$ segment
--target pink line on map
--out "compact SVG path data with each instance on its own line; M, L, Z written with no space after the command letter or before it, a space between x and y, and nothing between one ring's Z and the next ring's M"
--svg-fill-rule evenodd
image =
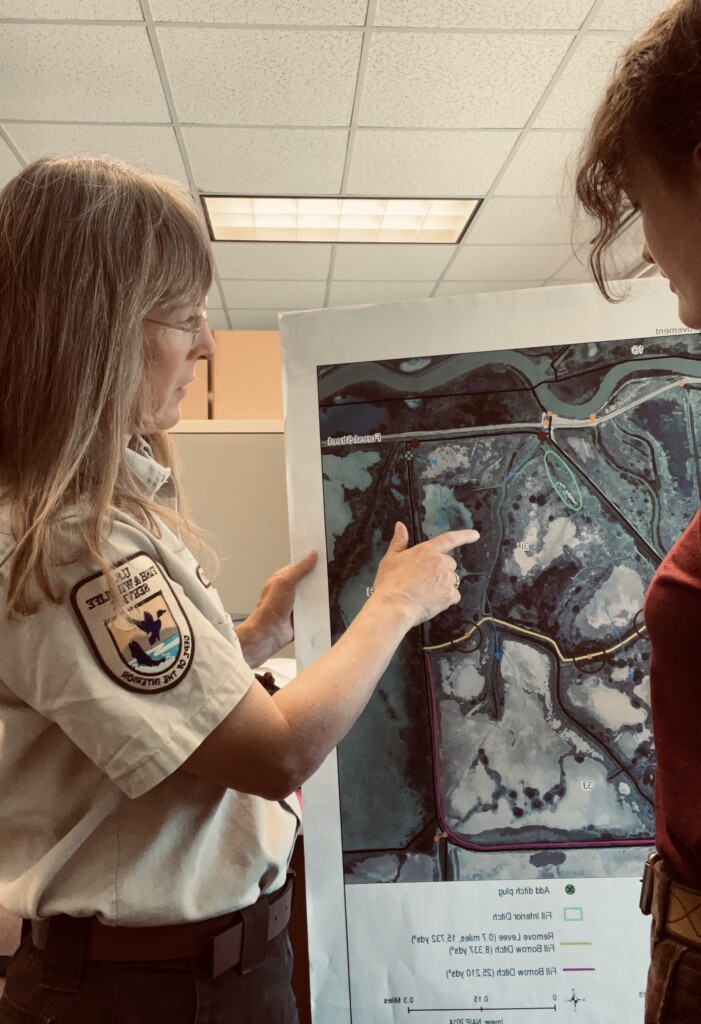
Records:
M442 829L455 844L465 849L490 852L503 851L516 851L532 849L558 849L645 846L651 846L654 842L653 838L588 841L576 841L528 842L520 844L480 844L470 843L451 829L445 821L442 808L442 795L440 785L440 770L438 756L439 743L435 689L429 653L425 657L426 670L429 681L431 724L433 738L435 793L437 812Z

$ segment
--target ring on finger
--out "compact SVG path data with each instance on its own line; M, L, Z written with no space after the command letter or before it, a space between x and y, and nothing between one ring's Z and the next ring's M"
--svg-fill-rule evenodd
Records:
M453 570L455 578L455 582L454 584L455 588L459 588L461 583L461 579L457 571Z

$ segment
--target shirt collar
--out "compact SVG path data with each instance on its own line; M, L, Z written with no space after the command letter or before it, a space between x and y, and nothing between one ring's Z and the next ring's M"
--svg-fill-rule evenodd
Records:
M135 442L135 448L129 447L125 450L125 458L129 467L142 485L146 498L169 506L173 504L174 494L174 485L170 468L164 467L155 460L151 447L142 437L136 437Z

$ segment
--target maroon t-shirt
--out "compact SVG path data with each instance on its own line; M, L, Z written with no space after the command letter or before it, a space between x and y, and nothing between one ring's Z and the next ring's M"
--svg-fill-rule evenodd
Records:
M657 758L655 797L657 848L680 878L695 888L701 888L701 511L697 513L688 528L666 556L651 583L645 601L645 620L651 642L651 700L654 738Z

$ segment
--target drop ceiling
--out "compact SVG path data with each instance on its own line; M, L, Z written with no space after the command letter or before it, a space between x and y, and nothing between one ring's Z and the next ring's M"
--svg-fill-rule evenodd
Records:
M623 46L667 3L655 0L344 0L0 0L0 185L28 162L45 154L106 153L178 179L194 192L248 195L484 198L463 240L458 245L330 245L317 243L215 242L217 278L208 299L214 328L275 329L278 311L588 281L582 255L587 225L573 225L570 178L572 163L590 113ZM641 271L639 226L633 224L619 247L620 276L636 276Z

